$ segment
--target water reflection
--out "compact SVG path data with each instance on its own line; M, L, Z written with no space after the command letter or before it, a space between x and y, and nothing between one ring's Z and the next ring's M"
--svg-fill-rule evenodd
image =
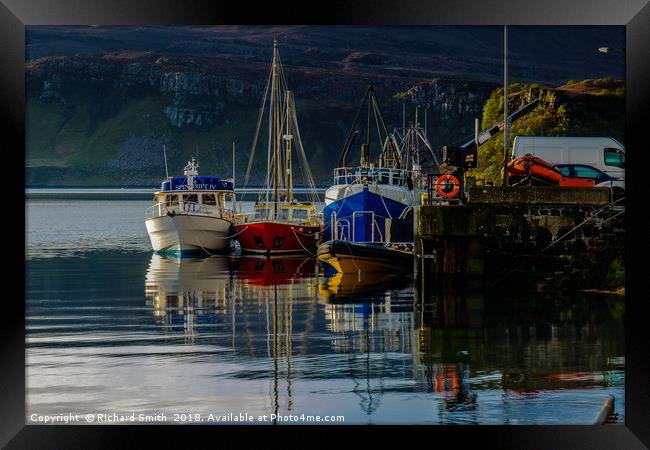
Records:
M51 414L69 412L217 413L344 414L346 423L376 423L587 424L610 392L616 396L616 409L624 420L624 299L617 297L575 295L547 298L522 295L515 291L490 294L472 291L464 280L414 280L396 277L368 278L329 275L311 258L266 259L222 256L197 260L170 260L151 254L137 201L115 206L116 215L107 226L105 205L84 201L30 205L29 236L34 252L28 258L26 282L26 413ZM85 220L79 222L78 210L83 210ZM82 236L84 254L77 253Z
M388 276L380 280L355 275L326 276L316 260L309 258L212 257L200 260L172 260L153 255L146 276L147 303L155 317L171 325L180 316L185 334L210 336L202 326L202 315L220 315L229 319L231 348L242 358L241 364L253 364L259 357L269 361L267 367L245 371L238 376L268 379L268 405L270 413L279 414L305 409L306 404L296 404L295 385L314 380L340 380L357 399L358 410L368 417L387 414L384 399L411 392L436 405L433 416L422 418L425 423L519 423L515 413L526 403L537 415L535 399L554 402L552 394L568 390L623 387L622 314L618 305L582 297L543 299L511 298L472 291L454 281L438 285L414 283L409 277ZM538 419L526 413L522 423L536 423Z
M145 278L145 293L147 305L152 306L155 317L164 317L170 314L191 315L196 312L214 313L219 308L225 308L232 289L230 262L227 257L216 257L196 259L178 258L169 257L153 254Z

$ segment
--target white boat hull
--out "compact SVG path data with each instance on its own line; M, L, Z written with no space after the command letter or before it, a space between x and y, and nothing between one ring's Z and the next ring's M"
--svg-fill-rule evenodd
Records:
M217 252L223 253L229 251L231 247L231 241L229 237L232 233L231 222L218 217L184 214L178 214L171 216L165 215L149 219L145 223L151 242L153 250L157 252L179 253L202 252L208 253Z

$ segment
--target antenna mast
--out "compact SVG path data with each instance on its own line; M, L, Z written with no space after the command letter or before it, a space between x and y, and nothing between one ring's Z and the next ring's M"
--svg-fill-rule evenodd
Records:
M165 164L166 178L169 178L168 169L167 159L166 152L166 148L164 144L163 143L164 160Z
M273 197L274 206L273 211L273 217L276 218L277 214L279 195L278 191L279 183L279 169L280 165L279 160L280 155L279 130L279 100L278 96L279 92L278 59L278 48L277 41L274 41L273 66L273 93L272 98L273 116L270 124L273 128L273 140L274 162L274 174Z
M291 142L293 137L291 133L292 111L293 95L292 91L287 91L286 100L286 108L287 122L286 134L283 136L286 142L285 159L286 194L285 199L288 204L293 200L292 185L291 149Z

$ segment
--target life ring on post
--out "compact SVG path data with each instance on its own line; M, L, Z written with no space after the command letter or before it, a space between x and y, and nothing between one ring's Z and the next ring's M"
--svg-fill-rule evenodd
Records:
M460 183L458 179L453 175L449 174L445 174L437 178L435 184L435 188L438 195L444 199L453 198L459 193L460 189Z

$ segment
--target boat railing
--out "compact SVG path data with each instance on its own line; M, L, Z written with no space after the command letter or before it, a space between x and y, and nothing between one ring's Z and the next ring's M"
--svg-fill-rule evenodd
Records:
M357 223L362 217L370 216L371 229L370 232L370 240L364 239L363 242L384 243L390 242L390 229L392 222L391 218L378 215L373 211L354 211L351 215L339 218L336 217L336 214L332 214L331 222L333 238L340 240L349 240L353 242L358 242L357 229ZM383 225L383 233L381 225Z
M410 178L411 180L413 175L412 171L401 169L382 167L339 167L334 170L334 185L349 184L359 184L369 182L381 184L402 185L407 185Z
M286 214L278 212L274 220L290 222L306 226L318 226L322 224L323 220L323 213L313 213L304 218L294 218L290 219ZM263 212L255 211L253 212L233 214L233 218L236 223L241 224L251 223L265 221L272 219L272 213L268 211Z
M335 218L332 223L334 224L332 229L333 231L333 236L335 240L351 240L351 232L350 234L351 225L349 220L345 218L343 218L336 220Z
M186 213L196 215L216 217L220 217L226 220L232 220L234 215L233 211L222 208L216 205L207 205L194 202L185 202L170 204L162 202L156 204L148 208L145 213L145 218L146 220L167 215L170 213L181 214Z

